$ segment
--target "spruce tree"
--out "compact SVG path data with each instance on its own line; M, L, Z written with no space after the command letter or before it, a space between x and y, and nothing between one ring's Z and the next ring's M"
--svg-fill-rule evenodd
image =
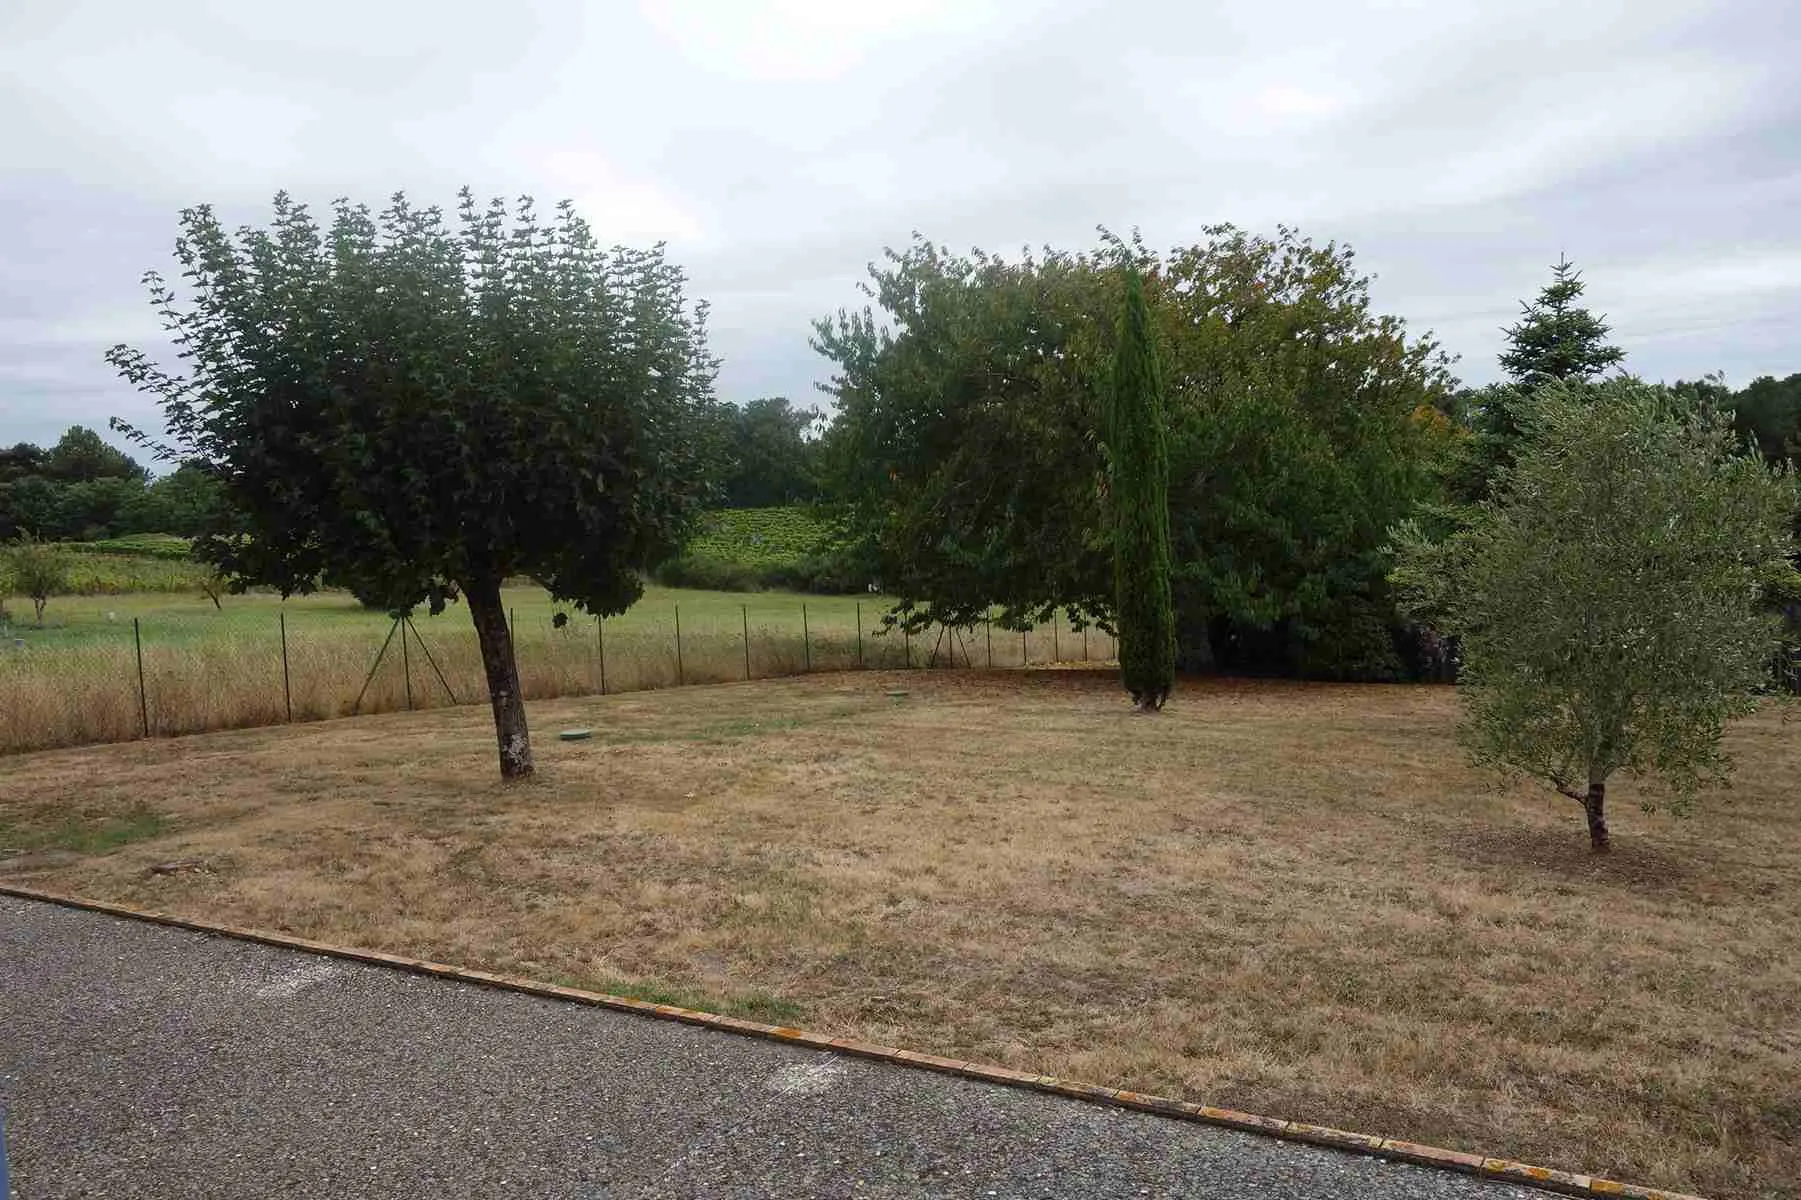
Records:
M1175 632L1170 572L1169 475L1162 382L1142 282L1136 270L1128 271L1112 372L1107 439L1112 517L1115 600L1122 682L1140 711L1155 712L1161 708L1174 684Z
M1560 256L1560 262L1552 267L1554 279L1531 303L1522 303L1522 319L1504 330L1509 346L1499 357L1500 364L1514 381L1532 387L1551 381L1585 382L1625 359L1624 351L1605 342L1611 327L1577 303L1586 288L1573 264Z

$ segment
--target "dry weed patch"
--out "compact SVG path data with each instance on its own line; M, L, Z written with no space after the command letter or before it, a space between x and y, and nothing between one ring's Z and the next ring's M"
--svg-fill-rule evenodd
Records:
M1133 717L1110 676L1064 673L840 675L534 704L541 777L514 791L497 783L487 710L467 707L0 759L0 830L106 829L145 811L162 823L114 841L0 840L0 875L68 891L313 937L800 1023L824 1031L1661 1185L1742 1197L1801 1193L1801 732L1794 704L1777 702L1730 732L1741 773L1687 821L1640 814L1621 785L1614 855L1590 858L1574 804L1525 788L1504 791L1459 765L1450 689L1215 682L1186 685L1160 718ZM589 742L557 743L553 730L577 724L597 730ZM151 872L167 860L196 861L195 870Z

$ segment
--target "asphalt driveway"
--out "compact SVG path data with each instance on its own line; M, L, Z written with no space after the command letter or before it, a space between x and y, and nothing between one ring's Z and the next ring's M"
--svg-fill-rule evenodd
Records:
M1378 1200L1527 1200L1543 1192L666 1022L0 896L0 1090L15 1198L80 1197L742 1197L1372 1197Z

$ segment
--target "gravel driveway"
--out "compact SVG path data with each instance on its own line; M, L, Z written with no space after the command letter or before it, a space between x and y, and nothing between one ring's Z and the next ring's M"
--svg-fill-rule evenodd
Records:
M1372 1197L1378 1200L1530 1200L1543 1192L664 1022L0 896L0 1087L15 1198L76 1197L811 1197Z

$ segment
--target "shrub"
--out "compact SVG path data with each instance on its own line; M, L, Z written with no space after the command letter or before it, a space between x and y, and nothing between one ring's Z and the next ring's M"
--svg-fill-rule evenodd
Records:
M775 508L723 510L708 514L702 532L691 541L685 553L654 568L652 578L663 586L729 591L789 590L825 594L850 594L865 591L871 576L837 540L830 523L802 505Z
M12 544L8 554L9 573L12 588L33 599L36 624L42 627L45 608L49 597L69 591L70 570L68 558L60 546L38 541L26 534Z
M152 556L135 556L112 552L93 553L89 542L65 550L70 571L66 592L73 595L106 595L134 593L198 591L210 574L207 568L191 560Z
M102 539L81 543L80 552L114 556L151 558L169 561L187 561L191 558L192 542L188 538L159 533L145 533Z
M1393 625L1391 609L1360 597L1346 597L1324 620L1313 623L1304 634L1297 636L1293 657L1298 672L1303 678L1338 681L1395 682L1409 677L1410 671L1396 644L1406 633Z
M773 586L757 568L738 562L727 561L703 555L683 555L662 563L651 572L654 581L664 586L724 591L758 591Z

